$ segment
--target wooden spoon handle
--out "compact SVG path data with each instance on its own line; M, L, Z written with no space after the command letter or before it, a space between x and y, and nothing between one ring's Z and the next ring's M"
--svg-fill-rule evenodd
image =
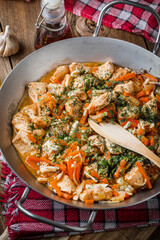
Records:
M146 157L147 158L156 165L160 168L160 158L150 150L144 145L142 150L142 147L141 150L140 154Z
M123 128L118 124L104 123L103 122L99 125L94 122L94 121L89 119L89 123L90 125L94 130L96 132L102 136L119 145L130 150L140 154L147 158L152 162L159 167L160 167L160 158L145 146L140 140Z
M111 137L108 136L107 138L111 141L123 147L135 152L140 153L138 154L142 155L148 159L160 168L160 158L150 150L139 140L136 138L137 139L133 139L133 137L131 142L131 138L127 140L126 139L124 143L124 141L120 141L116 140ZM123 136L122 139L123 140Z
M150 150L137 138L119 125L117 124L103 123L99 125L103 126L101 127L106 127L106 125L108 129L108 127L111 128L107 130L106 135L108 136L107 138L111 141L123 147L138 153L141 155L142 155L147 158L156 165L160 168L160 158ZM112 135L111 133L112 130Z

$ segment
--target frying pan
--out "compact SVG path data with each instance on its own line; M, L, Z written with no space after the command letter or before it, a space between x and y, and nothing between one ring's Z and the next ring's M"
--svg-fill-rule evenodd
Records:
M11 142L12 138L12 133L11 120L23 95L25 87L29 82L35 81L58 65L68 64L74 61L81 62L104 62L108 60L118 65L126 67L138 69L142 68L148 70L150 69L150 74L160 78L160 59L155 55L157 51L160 35L160 28L159 31L154 48L153 53L133 44L120 40L101 37L97 37L98 33L104 13L112 6L116 4L122 3L138 7L146 10L152 13L160 25L160 18L156 11L147 6L123 0L121 1L114 1L105 6L102 10L100 14L95 32L93 37L85 37L68 39L51 44L32 53L18 64L7 77L2 86L0 93L0 146L3 155L6 161L15 174L24 182L28 185L17 205L20 211L32 218L68 231L82 232L89 229L91 226L98 210L112 209L126 207L140 203L149 199L160 193L160 179L158 179L150 191L143 191L122 202L113 204L106 204L96 203L88 205L82 202L78 202L61 198L56 195L42 184L38 183L22 162ZM65 225L59 222L53 221L34 214L25 209L22 205L26 199L31 188L46 197L67 205L74 207L93 210L92 211L87 225L82 227L76 227Z

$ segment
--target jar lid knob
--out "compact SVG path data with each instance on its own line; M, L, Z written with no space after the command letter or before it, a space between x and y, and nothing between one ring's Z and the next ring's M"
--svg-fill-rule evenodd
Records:
M43 6L47 4L47 6L45 6L49 9L53 9L52 10L57 8L62 4L63 0L42 0L42 4Z

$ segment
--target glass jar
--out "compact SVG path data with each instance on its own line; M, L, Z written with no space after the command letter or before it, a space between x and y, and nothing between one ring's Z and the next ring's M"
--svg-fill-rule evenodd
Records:
M37 29L35 39L35 49L38 49L44 46L53 42L57 41L71 37L71 33L69 27L69 26L66 20L65 9L64 4L64 0L42 0L41 3L41 10L39 15L37 19L36 25ZM42 18L41 22L40 18Z

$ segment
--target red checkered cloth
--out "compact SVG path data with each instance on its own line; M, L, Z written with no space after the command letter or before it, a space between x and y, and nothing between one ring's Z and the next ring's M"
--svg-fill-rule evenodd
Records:
M108 10L103 19L102 24L110 28L126 30L126 31L139 34L143 36L152 42L156 42L155 41L158 31L158 25L156 20L154 16L150 13L139 8L134 7L127 5L122 4L118 4ZM107 3L112 2L112 0L65 0L65 6L67 10L78 16L81 16L94 21L97 22L99 13L102 9ZM160 0L131 0L135 2L150 6L160 14Z
M1 201L3 204L4 209L3 213L6 218L6 225L8 226L9 238L10 240L17 239L36 239L40 237L63 236L68 235L79 234L77 233L69 233L59 229L43 223L38 222L30 218L18 211L16 204L20 198L26 186L10 169L7 164L3 162L2 175L2 181L4 192L1 197ZM112 210L100 211L98 212L91 230L83 233L88 233L106 231L117 230L129 228L140 227L155 225L160 225L160 193L159 196L153 198L147 201L137 205L130 207L116 210ZM88 221L91 211L89 210L85 210L69 207L44 197L36 192L31 190L23 206L32 212L41 216L67 224L75 226L84 226Z

